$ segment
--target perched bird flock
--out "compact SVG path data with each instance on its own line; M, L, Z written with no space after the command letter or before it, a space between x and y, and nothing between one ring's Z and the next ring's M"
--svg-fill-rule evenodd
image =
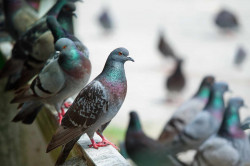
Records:
M92 69L91 54L88 49L88 40L82 42L75 33L73 18L77 9L78 0L57 0L47 12L40 18L38 13L40 5L39 1L25 0L3 0L1 3L4 28L0 29L9 35L13 44L11 55L0 70L0 79L6 79L5 91L13 91L14 95L10 103L18 103L17 113L13 118L12 122L21 122L25 124L33 123L42 107L46 104L53 106L57 113L58 127L47 146L47 153L61 146L63 147L54 165L62 165L66 160L73 147L83 134L87 134L91 142L90 148L97 149L110 145L119 150L117 146L106 138L103 133L122 106L125 100L127 92L127 81L125 71L125 62L134 60L129 56L129 52L125 47L113 48L108 55L104 55L107 59L100 74L90 81ZM128 113L130 118L124 140L124 151L134 164L140 166L227 166L241 166L250 165L250 137L245 130L250 129L250 118L246 118L243 122L240 118L239 108L246 106L243 98L237 97L225 98L225 94L231 91L229 82L217 81L213 73L210 75L206 75L201 79L199 87L193 88L194 93L186 102L181 102L163 128L157 139L150 138L143 130L139 115L135 110ZM169 99L167 103L171 100L176 98L175 94L182 95L189 78L183 67L186 59L178 55L161 30L156 48L167 62L170 58L174 63L173 72L167 75L165 85ZM238 18L228 10L222 9L214 19L214 23L222 31L233 33L240 29L240 24ZM104 31L110 33L115 27L109 8L103 8L97 20ZM239 67L246 59L247 53L241 45L237 50L233 63ZM191 162L187 163L179 158L179 154L192 150L196 152ZM101 137L102 142L95 142L94 137L95 132ZM72 103L66 102L67 98L77 95Z

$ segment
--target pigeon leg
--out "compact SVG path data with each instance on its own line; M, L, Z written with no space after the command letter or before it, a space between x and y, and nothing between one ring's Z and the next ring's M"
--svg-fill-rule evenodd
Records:
M65 114L64 108L61 107L61 115L64 116Z
M102 142L100 142L96 145L101 146L105 146L110 145L114 147L115 149L119 150L119 148L114 144L106 139L101 133L97 132L98 135L102 138Z
M97 145L93 138L90 139L92 144L88 146L91 148L92 147L96 149L98 149L98 147L101 147Z
M61 124L62 118L62 116L63 118L62 113L58 112L58 123Z
M65 102L64 105L65 108L69 108L72 104L71 102Z

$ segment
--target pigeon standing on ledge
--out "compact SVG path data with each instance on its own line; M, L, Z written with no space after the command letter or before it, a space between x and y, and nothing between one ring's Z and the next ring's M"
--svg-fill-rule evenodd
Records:
M187 125L185 127L179 134L174 137L173 141L169 142L167 142L165 146L167 150L174 154L188 150L192 149L196 149L205 141L211 136L217 133L219 129L223 119L225 109L224 106L224 93L229 90L227 84L223 82L217 82L213 84L212 91L210 95L209 100L207 104L203 110L197 114L193 120Z
M208 101L212 88L212 86L214 82L214 77L212 76L207 76L203 78L203 79L198 90L193 97L184 103L175 111L173 115L167 123L164 128L159 137L159 141L163 142L167 142L170 141L184 129L186 125L190 123L200 111L204 108Z
M60 123L63 115L65 114L63 109L61 114L60 112L63 104L66 99L74 95L80 91L87 83L89 79L91 71L91 64L87 54L79 51L73 41L66 38L61 38L56 42L55 47L61 47L60 51L55 53L53 59L50 59L48 63L42 70L39 74L32 82L30 86L20 90L19 94L12 100L12 102L25 103L19 112L13 119L14 122L21 121L28 124L33 122L39 110L41 102L50 104L54 106L58 112L59 122Z
M56 165L62 164L66 159L69 153L75 144L82 134L86 133L89 137L92 143L90 147L96 148L104 146L111 145L117 148L117 147L107 140L105 138L102 134L104 130L113 118L117 113L124 102L127 91L127 82L125 74L124 65L125 61L135 61L130 57L128 57L129 53L127 49L121 47L116 49L111 52L107 60L103 70L95 79L82 89L65 115L62 120L61 126L57 130L47 147L47 152L51 151L61 145L63 145L63 148L57 160ZM93 136L95 132L102 138L102 142L98 143L94 142Z
M240 123L239 110L244 104L243 98L231 98L228 103L222 124L217 136L210 138L200 146L198 150L194 160L191 166L209 166L213 165L224 166L241 166L248 163L249 165L249 161L250 146L249 141L243 130L240 127Z
M126 150L130 158L139 166L154 166L152 165L159 166L180 166L183 164L175 158L168 156L168 153L165 153L165 150L163 145L159 142L152 139L147 136L146 136L141 127L141 124L137 113L133 111L134 112L130 112L130 119L128 128L126 133L125 144Z

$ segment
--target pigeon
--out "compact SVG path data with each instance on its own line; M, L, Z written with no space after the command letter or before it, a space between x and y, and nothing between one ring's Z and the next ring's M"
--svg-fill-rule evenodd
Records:
M38 75L32 82L31 85L20 90L16 97L12 101L12 103L25 103L21 109L18 114L14 117L13 122L21 121L24 123L29 124L33 122L35 118L41 107L41 103L45 103L53 105L58 112L59 122L60 124L63 114L64 116L64 110L61 108L65 100L79 92L87 83L89 79L91 71L91 64L87 54L85 54L89 52L84 53L78 50L74 42L67 38L61 38L56 42L55 47L61 47L60 51L56 51L55 56L54 54L53 59L49 59L49 61ZM59 112L62 110L62 113Z
M194 95L192 98L185 102L178 108L177 109L170 119L166 124L158 139L161 142L166 142L170 141L184 129L186 125L190 123L200 111L204 108L208 101L212 88L215 78L209 75L204 77L200 85L198 90Z
M22 0L3 0L3 8L5 16L5 28L14 40L17 40L37 19L38 21L38 13L30 7L26 1Z
M142 129L140 121L138 115L135 111L131 111L133 112L130 112L130 119L128 127L126 134L125 143L126 150L130 158L135 162L137 166L150 166L154 165L161 166L179 166L184 165L178 160L173 158L165 152L164 146L161 143L146 136Z
M40 19L33 24L32 25L27 32L22 35L17 41L14 46L12 52L12 57L7 61L5 66L0 72L0 78L4 77L9 76L8 82L5 89L8 90L14 89L18 89L23 86L32 78L37 74L38 74L48 59L53 53L54 49L53 44L53 37L50 31L47 26L46 19L48 15L53 15L51 16L57 17L62 8L65 7L67 8L67 4L75 2L77 0L72 0L68 2L67 0L58 0L52 8Z
M98 19L99 22L103 29L106 29L104 30L109 31L113 29L113 23L109 12L108 9L104 9L100 15Z
M225 109L224 106L224 101L223 94L227 91L229 90L228 87L227 83L221 82L217 82L213 84L213 87L208 102L203 110L197 114L191 122L185 126L185 127L179 134L175 136L171 142L166 142L165 145L166 149L172 153L175 154L191 149L196 149L205 141L211 136L217 133L222 122Z
M177 61L176 59L176 65L174 70L172 74L171 72L171 75L167 78L166 83L166 87L170 94L171 93L178 92L182 91L185 86L186 81L185 77L183 73L182 67L183 61L182 59L178 59Z
M61 9L63 10L59 13L58 17L58 21L61 25L63 28L64 29L70 33L70 34L74 34L73 17L74 15L76 18L76 14L74 13L73 13L76 9L76 5L74 3L70 3L67 5L68 6Z
M161 54L165 57L171 57L175 59L176 59L176 55L175 53L169 44L164 37L164 36L163 32L160 32L160 34L158 44L158 49Z
M224 9L220 11L217 15L215 19L215 24L220 28L224 30L230 30L237 29L239 25L239 23L238 19L235 14L230 11L229 11L225 9Z
M235 97L229 100L228 105L225 111L224 118L219 131L216 136L210 138L200 146L196 155L194 161L192 165L195 166L209 166L213 165L228 166L241 166L246 164L250 164L249 154L250 152L250 144L248 139L244 132L240 127L240 121L239 110L244 104L243 98Z
M250 129L250 117L248 117L242 122L241 127L241 129L245 130Z
M246 52L245 50L241 45L237 50L234 60L234 64L238 66L242 64L246 58L247 53Z
M121 47L112 51L109 55L103 70L97 77L81 90L71 106L69 108L62 120L61 126L57 130L47 147L47 152L51 151L61 145L63 145L63 148L57 160L56 165L62 164L66 159L70 151L73 147L76 142L82 134L86 133L89 137L92 143L89 147L96 148L109 145L116 146L107 140L105 138L102 133L112 119L117 113L122 105L125 99L127 90L127 84L124 67L124 63L127 61L135 61L130 57L128 57L129 53L127 49ZM98 143L94 142L93 136L95 132L102 138L102 142Z

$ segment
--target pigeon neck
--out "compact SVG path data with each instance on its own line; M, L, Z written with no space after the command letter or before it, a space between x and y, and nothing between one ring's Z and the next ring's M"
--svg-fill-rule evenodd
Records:
M195 95L195 97L197 97L207 101L209 97L211 89L207 86L201 86L198 91Z
M23 6L23 4L21 0L4 0L3 3L4 8L3 6L3 8L5 12L6 13L10 13L14 12L19 9Z
M131 118L130 121L128 129L131 131L135 131L138 132L142 131L141 125L139 119L137 118Z
M115 82L125 82L126 80L125 72L124 67L124 63L115 61L113 61L112 60L107 62L106 63L102 72L102 75L106 75L105 76L108 81Z
M219 135L224 136L226 136L236 138L241 138L245 137L245 133L244 132L240 127L241 126L239 114L239 107L232 105L231 106L229 105L226 110L225 113L223 121L221 127L219 131Z
M213 90L210 95L209 100L204 110L210 112L216 119L221 120L222 120L223 116L224 108L224 101L223 96L224 92L220 92L220 91Z
M66 4L67 0L59 0L61 1L57 1L55 5L53 5L53 7L45 14L47 15L51 15L57 17L59 14L63 6Z

